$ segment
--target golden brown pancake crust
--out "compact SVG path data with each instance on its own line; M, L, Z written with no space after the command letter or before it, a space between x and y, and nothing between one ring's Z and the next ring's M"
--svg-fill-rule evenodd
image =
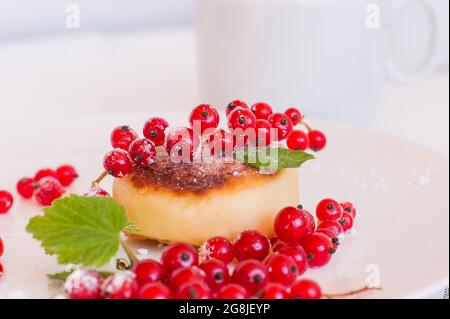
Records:
M135 167L128 178L135 188L139 189L148 188L164 188L171 191L180 192L187 192L201 194L209 190L214 189L221 188L227 184L233 184L250 179L266 179L278 174L267 175L259 173L259 170L236 162L232 163L174 163L170 158L165 150L158 148L156 162L148 167Z

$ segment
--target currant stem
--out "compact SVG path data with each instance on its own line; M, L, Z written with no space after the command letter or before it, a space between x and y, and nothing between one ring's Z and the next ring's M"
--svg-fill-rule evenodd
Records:
M121 240L121 245L128 257L130 262L130 268L131 268L136 264L138 260L131 247L123 240Z
M313 130L311 126L309 126L306 122L302 121L301 120L300 124L304 125L308 131L312 131Z
M116 269L119 270L127 270L131 268L130 262L128 260L121 258L120 259L116 259Z
M97 179L92 182L91 186L94 187L98 186L102 181L108 174L105 170Z
M380 287L368 287L366 286L359 289L347 292L331 294L325 293L323 295L324 297L329 299L336 298L347 297L351 296L367 291L378 290L382 290L382 288Z

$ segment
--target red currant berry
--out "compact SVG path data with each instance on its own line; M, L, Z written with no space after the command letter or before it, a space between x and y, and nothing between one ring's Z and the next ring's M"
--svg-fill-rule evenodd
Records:
M286 115L291 119L292 123L294 126L298 124L302 121L303 118L301 113L297 108L291 107L292 108L288 108L285 112Z
M171 299L172 295L170 289L166 286L160 282L151 282L153 283L148 283L143 286L140 290L139 295L139 299Z
M342 212L343 212L342 208L338 202L332 199L328 198L321 200L318 204L316 208L316 214L317 218L321 221L327 221L332 220L336 221L340 219L342 216Z
M311 280L305 279L301 279L303 280L298 280L291 288L290 295L289 293L289 298L294 299L320 299L322 296L322 294L320 286L315 282Z
M287 141L286 142L289 149L294 150L299 150L303 151L307 149L309 145L309 142L307 134L300 130L292 130L287 137Z
M235 146L235 140L234 136L230 131L226 130L221 130L222 140L222 148L224 155L228 157L233 155L233 153Z
M192 280L205 281L206 277L205 272L197 266L193 266L189 267L184 267L174 270L171 274L169 278L169 286L173 291L177 291L182 285Z
M134 299L138 297L139 293L139 285L135 278L135 274L129 271L119 271L107 278L104 282L102 286L102 296L106 299Z
M278 252L278 250L279 250L287 245L286 243L281 240L277 237L273 237L275 238L270 239L270 243L272 251L274 252Z
M117 178L122 178L128 175L132 170L132 161L128 153L119 149L111 151L105 155L103 163L104 168L108 173L110 175Z
M150 140L151 141L157 146L163 145L165 141L165 131L169 125L167 121L161 118L151 118L145 123L143 131L143 134L145 138Z
M344 231L341 224L337 221L323 221L325 222L320 222L317 228L318 230L321 229L327 229L331 231L334 235L336 237L337 237L344 232Z
M242 286L238 284L232 283L231 283L222 287L219 291L217 298L220 299L245 299L249 298L249 294L247 290Z
M4 273L4 269L2 264L0 261L0 279L2 277Z
M257 146L260 147L264 147L270 145L271 143L272 136L271 132L272 126L267 120L259 119L256 121L256 143L252 142L252 144Z
M201 281L193 279L193 280L187 282L182 285L179 289L176 294L176 298L179 299L209 299L211 294L211 292L209 288L206 284Z
M49 168L43 168L45 169L40 169L35 175L34 179L36 182L41 180L42 178L49 177L57 178L56 174L54 170Z
M26 199L30 199L33 195L36 186L37 186L34 179L32 178L26 178L26 177L19 180L16 186L17 191L22 198Z
M259 119L268 120L269 116L274 113L273 112L272 108L269 104L262 102L257 102L251 106L251 110L255 115L257 119Z
M63 187L65 187L69 186L73 183L75 179L79 177L77 172L75 168L73 166L69 165L63 165L59 167L55 171L57 178Z
M112 147L116 149L116 148L121 149L125 151L128 151L131 143L138 138L138 134L129 126L125 125L123 126L115 127L111 134L110 139Z
M314 216L310 213L304 209L302 205L298 205L297 208L302 210L306 216L308 220L308 226L309 224L308 230L308 234L314 232L316 228L316 222Z
M11 193L5 190L0 190L0 214L3 214L8 212L11 208L14 202L14 199Z
M331 241L333 245L333 249L336 251L338 247L340 242L338 237L337 237L333 231L327 228L320 228L315 232L323 234L329 238L330 238Z
M139 166L143 167L147 167L154 163L156 156L156 150L155 146L151 140L145 139L137 139L133 142L132 142L130 146L129 153L134 163Z
M69 275L65 282L64 287L67 294L70 299L101 299L101 286L103 282L103 278L96 271L84 269L78 269Z
M189 121L192 129L197 120L199 125L200 133L203 133L206 129L211 128L216 128L219 124L220 118L219 114L215 108L211 105L205 104L200 104L193 109L190 115Z
M206 276L205 282L207 283L210 288L216 291L229 282L230 279L228 269L226 264L220 260L216 259L208 259L198 266L203 270Z
M313 130L308 133L309 144L309 148L314 151L316 152L322 150L326 146L327 140L325 134L320 131L316 130Z
M329 238L323 234L315 232L317 233L310 234L305 237L302 242L302 245L305 250L308 259L308 263L310 267L320 267L326 265L331 259L332 255L335 251L333 248L333 244L330 238Z
M272 282L270 282L261 290L257 293L260 299L286 299L287 295L286 290L284 286L278 283Z
M38 203L43 206L50 206L53 202L55 200L63 196L65 192L62 186L58 180L51 177L47 177L40 180L38 184L38 187L34 195L35 198Z
M274 229L277 236L282 240L287 243L298 243L301 239L307 235L309 227L309 218L303 210L293 207L286 207L279 212L276 217L274 223Z
M216 129L213 133L209 135L204 144L209 147L211 156L220 157L223 155L228 156L232 154L234 148L233 141L233 135L229 132L222 129Z
M166 272L170 273L175 270L182 267L188 267L193 266L198 264L198 254L196 249L190 245L183 243L177 243L167 246L162 252L161 261Z
M237 108L231 112L228 117L228 127L234 129L242 129L244 132L246 129L253 128L253 130L256 126L256 118L255 116L250 110L242 108Z
M346 232L352 228L354 223L354 221L352 216L350 213L344 212L339 222L342 226L344 232Z
M268 120L272 126L272 127L277 129L277 138L276 140L280 141L285 139L293 129L293 126L291 121L288 116L282 113L275 113L271 115L270 115L268 119Z
M270 249L270 245L269 241L265 235L257 231L252 230L248 230L240 233L237 238L234 244L234 254L238 261L249 259L255 259L261 261L265 259L269 253Z
M254 259L250 259L241 262L237 264L232 276L232 280L233 282L241 285L249 291L249 293L253 294L260 290L267 284L268 280L268 275L267 271L265 267L261 262Z
M197 151L199 144L198 137L194 135L192 128L176 128L168 133L166 140L166 150L170 157L175 161L181 158L181 161L186 163L191 162L194 156Z
M298 272L298 276L299 276L305 273L308 268L307 255L305 251L301 245L291 245L293 244L283 247L277 251L279 252L277 253L291 257L295 262L297 266Z
M228 117L229 114L235 109L239 107L246 109L249 109L248 104L241 100L232 100L228 105L226 109L226 116Z
M110 197L110 194L105 190L97 186L93 186L95 187L91 187L87 193L86 192L85 196L90 197Z
M340 204L344 212L350 213L354 219L356 216L356 209L353 205L352 203L348 202L341 202Z
M155 282L162 280L164 272L163 267L160 263L154 260L146 259L147 260L142 260L137 263L132 271L136 274L136 279L139 284L142 285Z
M208 239L200 248L200 255L202 260L206 260L214 258L222 261L226 264L230 263L234 257L234 248L232 243L227 239L223 237L218 236Z
M0 258L3 254L4 250L4 244L2 239L0 236Z
M290 286L296 279L298 275L298 268L293 258L284 254L276 253L267 259L266 264L267 271L269 275L269 282L275 282L281 284L285 286Z

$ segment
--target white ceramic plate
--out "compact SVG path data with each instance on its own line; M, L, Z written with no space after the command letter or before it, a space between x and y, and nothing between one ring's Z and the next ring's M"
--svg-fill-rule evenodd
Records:
M315 121L310 121L328 134L329 142L327 149L317 155L317 159L302 167L301 182L301 196L304 206L311 211L320 199L330 196L340 200L353 201L359 209L354 234L348 236L329 265L321 269L309 271L305 276L317 279L326 292L340 292L360 288L368 280L373 283L378 280L384 290L359 294L358 298L392 298L425 297L438 293L448 285L449 259L449 188L448 157L421 146L363 129ZM124 115L115 117L95 118L79 118L73 116L66 122L47 127L36 126L36 132L4 138L0 160L0 188L13 189L16 181L24 175L31 175L41 166L54 166L67 162L76 165L82 175L71 191L81 193L85 191L91 181L101 170L101 157L108 149L108 134L113 126L127 122L141 127L146 118L142 115ZM0 298L42 298L53 297L59 293L58 287L49 284L45 274L63 270L55 262L54 258L45 255L38 242L34 241L24 230L28 218L40 212L33 202L23 202L16 195L16 202L9 214L0 216L0 233L5 243L5 253L1 261L5 268L5 275L0 281ZM158 253L153 244L148 242L135 243L135 248L148 248L153 256ZM22 127L34 127L36 118L23 121ZM166 115L172 122L183 123L178 115Z

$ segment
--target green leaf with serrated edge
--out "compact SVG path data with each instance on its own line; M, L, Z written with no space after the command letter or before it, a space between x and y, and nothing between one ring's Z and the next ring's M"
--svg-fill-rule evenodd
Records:
M125 230L129 232L139 232L140 230L140 229L136 223L132 222L127 222L126 227L125 225Z
M66 281L66 279L75 271L73 270L71 271L65 271L51 274L47 274L47 277L52 280L62 281ZM98 274L105 279L114 274L113 272L99 271L98 270Z
M273 169L294 168L298 168L304 163L309 160L314 159L314 156L308 153L301 151L290 150L286 148L266 147L255 148L250 147L236 150L235 154L236 160L244 164L257 168L269 168Z
M44 209L45 215L31 218L26 229L36 239L40 241L42 246L48 253L56 255L59 264L76 264L86 266L101 266L107 263L117 253L120 243L120 233L126 225L127 220L124 208L111 197L89 197L73 195L54 201L52 206Z

